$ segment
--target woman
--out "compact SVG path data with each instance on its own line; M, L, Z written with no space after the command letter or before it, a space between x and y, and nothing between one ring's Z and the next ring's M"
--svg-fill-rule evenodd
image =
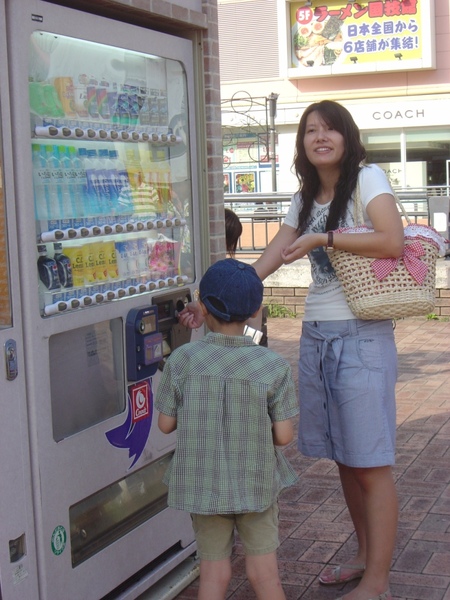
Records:
M337 103L326 100L309 106L302 115L297 133L294 165L301 189L294 196L284 224L261 256L253 265L262 281L284 264L289 264L307 255L311 263L313 281L306 299L300 344L299 377L300 408L299 449L307 456L333 459L337 464L344 495L356 533L358 547L355 555L347 564L325 569L318 579L325 585L341 584L359 578L358 586L339 600L391 600L389 589L389 574L395 543L398 513L397 497L391 468L395 459L395 386L397 374L397 360L392 321L359 321L349 309L341 286L323 248L327 246L374 258L400 257L403 250L403 227L390 185L381 169L374 165L363 165L366 155L358 129L349 112ZM375 232L352 234L334 232L339 228L354 225L353 203L358 182L365 221ZM183 324L197 328L202 320L194 306L188 306L181 318Z
M297 133L294 163L301 190L294 195L288 215L278 233L254 266L262 280L280 267L307 255L311 261L313 282L306 298L300 345L299 376L300 411L299 448L306 456L332 459L337 463L345 499L355 528L358 544L357 552L348 564L326 569L319 578L322 584L329 585L360 579L358 586L341 598L347 600L391 600L388 577L396 539L398 504L391 467L394 463L395 447L395 386L397 374L396 348L391 321L364 321L356 319L349 309L341 286L332 268L324 247L332 247L361 255L380 258L401 256L403 249L403 227L391 188L383 172L375 165L362 166L367 154L360 140L359 131L350 114L343 106L331 101L322 101L308 107L302 116ZM336 233L336 229L353 225L353 199L358 182L365 221L375 232L354 234Z

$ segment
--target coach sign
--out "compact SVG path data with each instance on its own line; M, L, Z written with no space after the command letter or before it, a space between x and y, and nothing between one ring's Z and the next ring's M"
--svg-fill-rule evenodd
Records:
M444 98L440 99L420 100L405 100L398 98L384 99L376 103L358 103L352 104L343 102L351 113L359 128L364 130L385 129L438 126L448 122L448 117L450 109L450 100Z

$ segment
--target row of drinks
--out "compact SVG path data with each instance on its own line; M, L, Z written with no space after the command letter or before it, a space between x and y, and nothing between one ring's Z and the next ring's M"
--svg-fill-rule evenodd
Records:
M57 291L63 288L78 288L117 281L155 281L169 277L176 277L178 273L178 265L179 243L160 236L158 240L140 237L132 239L121 239L114 241L98 241L76 245L63 245L59 242L53 243L53 252L49 253L47 244L39 244L37 265L42 291Z
M126 150L126 162L121 161L117 150L76 148L72 146L64 146L32 144L32 153L36 220L50 222L52 230L61 228L64 220L66 226L77 227L106 224L110 220L115 223L125 223L131 219L148 219L167 216L171 203L171 192L170 169L159 166L166 161L160 163L152 162L150 151L140 153L132 148Z
M75 82L72 77L65 76L57 77L50 81L29 81L29 91L31 112L39 116L54 119L62 118L99 119L126 127L134 125L168 126L168 107L166 90L147 87L143 81L129 80L122 84L115 82L109 82L103 79L99 81L93 76L88 77L84 74L80 74Z

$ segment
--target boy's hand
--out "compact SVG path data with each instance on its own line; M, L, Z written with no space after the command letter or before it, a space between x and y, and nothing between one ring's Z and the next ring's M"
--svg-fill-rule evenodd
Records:
M184 326L189 328L194 329L198 328L202 326L204 322L204 317L200 306L198 302L189 302L186 306L178 315L179 322Z

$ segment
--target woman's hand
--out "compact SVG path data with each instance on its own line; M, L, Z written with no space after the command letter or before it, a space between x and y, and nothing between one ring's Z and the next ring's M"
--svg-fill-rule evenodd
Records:
M201 327L204 322L204 316L201 307L199 303L194 301L187 304L185 308L178 314L179 321L182 325L191 329L195 329Z
M324 246L326 243L327 234L321 233L311 233L309 234L305 234L297 238L292 244L281 251L281 255L284 263L289 264L305 256L313 249L320 246Z

